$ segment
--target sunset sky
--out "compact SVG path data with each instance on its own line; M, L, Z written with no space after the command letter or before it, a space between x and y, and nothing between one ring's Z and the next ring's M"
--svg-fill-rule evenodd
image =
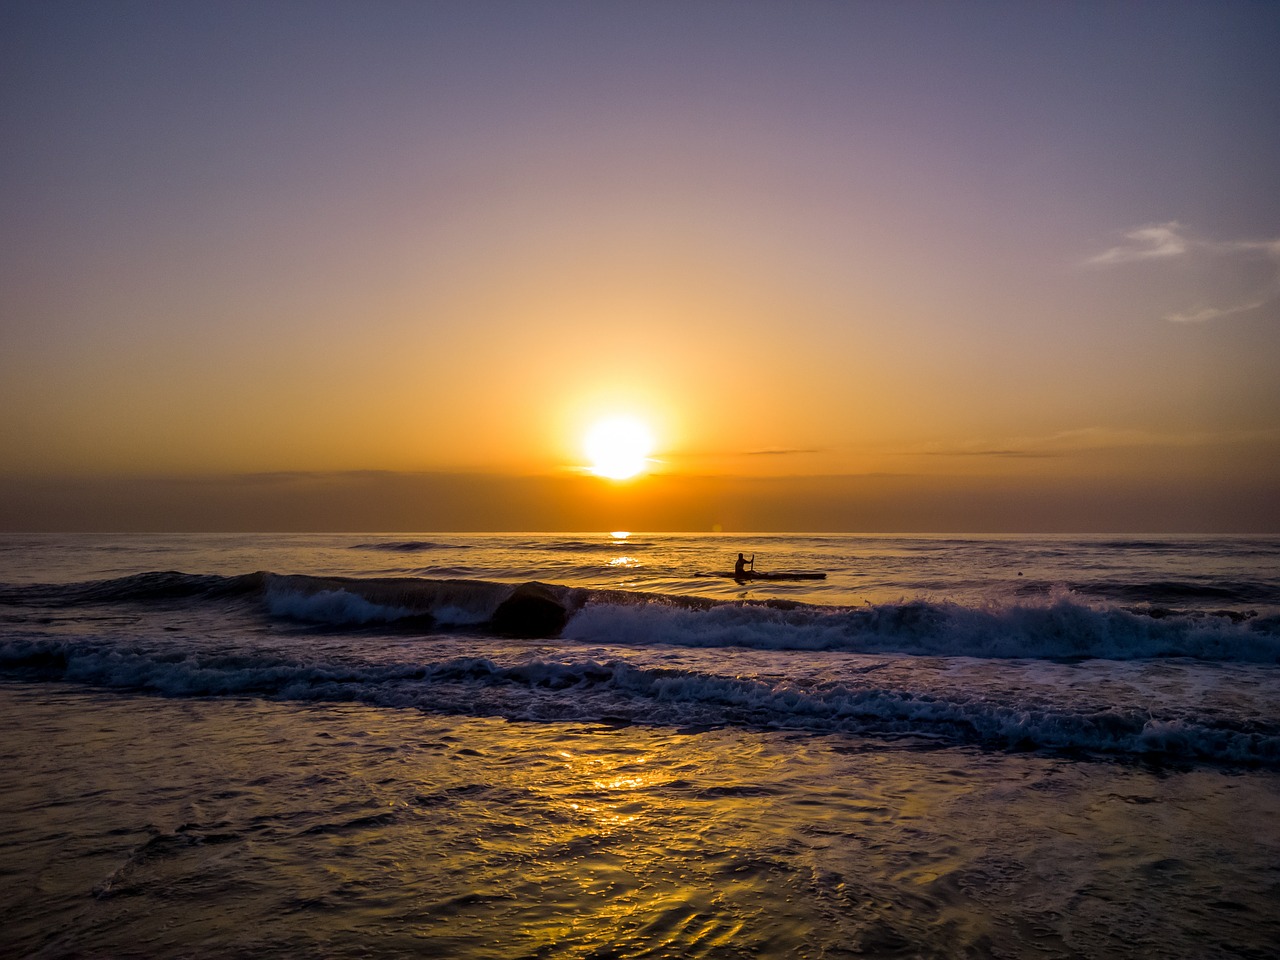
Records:
M397 2L8 2L0 19L0 529L633 529L1280 531L1280 3ZM595 421L622 414L644 423L654 439L647 474L627 481L591 476L582 443Z

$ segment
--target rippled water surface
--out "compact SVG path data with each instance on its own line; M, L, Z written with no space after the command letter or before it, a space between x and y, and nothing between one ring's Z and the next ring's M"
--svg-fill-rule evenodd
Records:
M0 536L0 956L664 957L1269 957L1279 941L1280 831L1280 539L1232 537L756 537L578 534L481 536ZM744 582L718 577L742 548L766 571L826 572L826 580Z
M0 686L0 720L22 724L28 736L5 741L0 779L10 818L0 855L5 937L11 952L39 956L213 956L678 957L989 956L1002 957L1264 957L1280 936L1274 898L1280 865L1280 784L1273 773L1231 777L1205 770L1167 771L855 738L528 723L440 717L352 705L312 706L218 699L180 700Z

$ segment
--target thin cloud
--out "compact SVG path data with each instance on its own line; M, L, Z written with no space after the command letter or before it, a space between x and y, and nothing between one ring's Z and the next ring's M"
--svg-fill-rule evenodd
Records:
M1058 453L1013 449L983 449L979 450L949 450L927 451L920 454L926 456L960 457L1022 458L1033 459L1050 458L1060 456Z
M1232 307L1222 308L1206 308L1190 313L1174 313L1168 314L1163 318L1174 323L1194 324L1206 322L1224 317L1257 309L1265 305L1267 301L1264 298Z
M1132 428L1108 427L1083 427L1023 441L1022 446L1054 448L1064 453L1074 453L1125 448L1153 447L1176 448L1197 448L1214 445L1263 442L1273 440L1280 435L1280 430L1274 429L1256 430L1163 432Z
M1124 234L1125 242L1087 259L1085 264L1096 266L1116 266L1134 262L1181 259L1192 262L1216 281L1225 302L1196 304L1164 315L1166 321L1178 324L1200 324L1261 309L1274 301L1280 293L1280 240L1212 240L1193 236L1184 225L1176 221L1139 227ZM1237 296L1226 300L1232 287L1238 288ZM1241 279L1245 273L1252 275L1249 280Z
M952 445L938 445L901 451L905 455L939 457L976 457L1034 459L1060 458L1111 450L1141 448L1164 448L1185 449L1244 444L1259 445L1280 442L1280 428L1238 431L1168 433L1129 428L1101 427L1085 427L1039 436L993 438Z
M1111 248L1087 260L1088 264L1112 264L1180 256L1188 250L1189 242L1183 235L1183 226L1175 220L1164 223L1151 225L1135 229L1125 234L1126 243Z
M727 459L743 457L785 457L814 455L832 452L833 447L793 448L772 447L745 450L741 449L689 449L670 452L664 456L672 460L684 460Z
M324 471L281 470L223 474L165 475L145 478L150 482L182 486L197 486L215 484L221 486L233 485L240 487L276 487L286 485L327 483L375 480L388 477L410 475L404 472L385 470L340 470Z

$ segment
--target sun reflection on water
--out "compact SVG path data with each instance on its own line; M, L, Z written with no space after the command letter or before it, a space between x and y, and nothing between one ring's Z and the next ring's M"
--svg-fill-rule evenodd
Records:
M619 769L606 758L577 755L561 750L557 755L566 761L565 768L571 780L579 785L575 798L565 802L565 807L579 818L586 818L593 822L595 829L607 834L634 823L647 812L647 797L638 794L654 790L671 779L646 769L635 769L647 765L649 757L644 755L629 758L624 769Z

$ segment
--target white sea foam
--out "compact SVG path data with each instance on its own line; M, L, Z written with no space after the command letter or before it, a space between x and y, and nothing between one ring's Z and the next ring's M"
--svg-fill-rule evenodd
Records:
M452 657L438 661L370 663L290 659L263 651L213 655L188 648L181 655L123 643L13 638L0 643L0 670L11 676L41 675L121 689L144 690L172 696L263 696L292 700L350 701L526 719L598 720L613 717L658 724L736 724L824 732L923 736L945 743L977 743L1006 748L1067 749L1135 756L1157 755L1184 759L1280 764L1280 724L1224 709L1189 715L1185 705L1168 707L1131 699L1114 703L1076 696L1067 689L1046 696L1045 688L969 683L949 688L903 672L887 682L874 673L837 681L717 673L714 660L702 660L702 670L645 666L609 659Z
M491 611L484 609L480 610L446 602L432 609L432 616L436 623L445 626L474 626L482 624L489 618Z
M1002 748L1044 748L1278 765L1280 620L1273 566L1275 543L970 541L779 538L779 566L830 567L835 574L822 584L740 586L689 579L723 544L654 536L622 583L606 564L614 553L586 538L509 538L467 546L482 581L409 577L398 551L347 549L373 538L343 539L340 558L323 543L312 553L273 543L258 570L299 570L299 574L248 573L243 553L229 560L218 543L173 542L161 555L139 554L154 569L96 581L85 575L83 555L52 543L49 556L78 558L56 578L29 584L13 562L0 593L0 675L187 696L343 701L521 719L622 720L671 725L724 725L913 737ZM442 539L441 564L460 560Z
M780 650L831 650L997 658L1099 658L1123 660L1148 658L1191 657L1207 660L1267 663L1280 663L1280 632L1274 622L1249 623L1216 616L1178 616L1159 619L1113 607L1089 605L1066 598L1049 603L972 607L943 602L913 601L851 609L811 607L777 609L766 606L723 605L699 610L661 602L626 604L590 603L570 621L563 634L568 639L634 645L725 646Z

